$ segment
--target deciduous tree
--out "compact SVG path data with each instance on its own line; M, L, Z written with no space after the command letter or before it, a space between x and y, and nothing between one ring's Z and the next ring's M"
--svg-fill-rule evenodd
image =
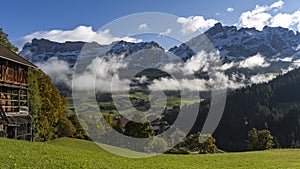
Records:
M248 140L246 140L248 147L248 149L253 151L256 150L263 150L270 149L274 146L273 137L270 132L269 130L258 130L254 128L248 132Z
M11 44L8 39L8 35L1 29L3 28L0 28L0 44L4 46L12 51L17 53L18 52L18 48Z

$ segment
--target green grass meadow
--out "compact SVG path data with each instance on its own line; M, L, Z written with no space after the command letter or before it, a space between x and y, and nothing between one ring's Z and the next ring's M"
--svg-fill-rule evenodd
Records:
M113 168L117 169L122 168L153 168L157 169L166 168L198 168L252 168L280 168L284 169L291 168L291 169L300 168L300 149L280 149L255 152L229 153L200 155L166 155L164 154L146 158L134 159L117 156L105 151L94 143L89 141L66 138L61 138L47 142L30 142L4 139L0 139L1 150L0 155L0 169L7 168Z

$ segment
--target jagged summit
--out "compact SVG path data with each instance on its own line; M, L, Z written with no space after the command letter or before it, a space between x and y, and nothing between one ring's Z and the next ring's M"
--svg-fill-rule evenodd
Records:
M155 48L164 50L163 49L159 44L153 41L149 42L144 42L136 43L128 42L121 40L123 41L120 41L112 43L111 51L110 49L108 52L108 54L118 54L116 55L125 54L127 56L131 54L140 50Z
M184 58L189 58L195 53L190 51L186 46L194 47L189 44L195 44L195 42L200 42L199 45L201 45L201 39L204 40L204 35L209 39L211 43L216 49L220 51L221 56L232 59L243 59L254 55L260 53L265 56L270 57L274 56L283 57L288 57L292 56L298 52L297 48L300 43L300 36L299 32L295 33L293 31L286 28L278 27L271 27L265 26L262 31L257 30L254 28L241 28L239 29L235 26L224 26L220 23L216 23L212 28L208 29L205 33L200 35L181 45L181 46L170 49L170 51Z
M50 57L56 57L60 60L66 61L72 67L75 63L82 49L88 45L89 48L96 49L109 47L110 48L106 54L111 55L123 55L127 56L131 54L140 50L153 48L163 50L163 49L160 45L153 41L149 42L131 43L132 42L120 41L114 42L109 45L100 45L95 42L90 42L88 43L80 41L74 42L67 41L63 43L56 42L45 39L38 39L34 38L31 43L26 43L22 50L19 54L28 60L34 63L47 61Z
M22 50L19 54L25 58L26 59L34 63L38 62L42 62L46 61L50 58L55 56L56 57L61 60L67 61L71 66L75 64L72 63L75 63L79 53L80 53L81 48L84 46L85 42L69 42L61 43L55 42L45 39L38 39L34 38L29 44L29 42L25 44Z

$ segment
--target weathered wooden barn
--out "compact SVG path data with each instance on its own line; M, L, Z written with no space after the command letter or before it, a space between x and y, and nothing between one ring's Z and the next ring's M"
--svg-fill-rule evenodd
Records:
M29 112L28 91L28 70L31 68L35 68L37 67L22 57L6 48L0 44L0 137L12 138L16 139L25 140L33 140L32 125L32 118Z

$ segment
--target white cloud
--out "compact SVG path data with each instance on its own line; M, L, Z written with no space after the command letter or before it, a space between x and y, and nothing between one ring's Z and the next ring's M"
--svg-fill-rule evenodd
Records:
M184 76L180 79L164 78L156 79L148 86L150 90L180 90L199 91L220 90L228 88L233 89L241 88L241 87L257 83L261 83L270 81L277 76L273 74L259 74L250 76L245 74L238 68L247 68L251 69L256 68L266 68L270 66L270 64L265 57L259 54L253 56L241 61L234 62L222 64L220 57L215 57L217 53L206 53L202 51L191 57L190 59L183 63L170 63L165 65L162 69L168 72L173 73L178 73ZM207 72L210 78L206 79L197 79L185 78L185 75L189 77L196 72ZM236 67L235 71L228 75L225 74L224 70L228 70L234 67ZM297 66L294 62L293 69ZM289 60L289 58L285 58L282 60ZM291 70L292 68L288 69Z
M219 53L214 52L208 53L204 51L200 51L185 62L183 63L172 63L166 64L162 69L168 72L180 72L181 74L188 75L193 75L195 72L200 71L208 71L209 66L213 66L209 64L213 62L216 63L217 63L221 60L217 60L221 57L217 54Z
M282 61L285 62L291 62L293 59L293 57L285 57L287 58L283 58Z
M293 65L295 68L299 68L300 66L300 59L297 60L296 59L293 63Z
M235 62L231 62L229 63L225 63L216 69L219 70L223 70L224 71L230 69L235 66L236 66L236 63Z
M153 81L148 87L150 90L181 90L198 91L206 91L210 89L209 82L209 81L202 79L177 79L165 78L162 78L154 80Z
M272 22L271 26L273 27L277 27L280 26L285 28L289 28L292 22L292 18L290 14L284 14L280 13L278 14L272 18Z
M225 76L224 72L212 72L214 73L210 75L209 83L210 89L219 90L223 90L228 88L233 89L239 88L245 85L246 84L240 83L239 83L231 79L226 75Z
M136 77L136 80L140 81L138 82L142 84L143 83L147 82L148 78L147 80L147 76L143 76L139 77Z
M295 69L298 69L300 66L300 59L293 61L293 63L286 69L281 69L283 75L284 74L285 74Z
M274 16L271 21L271 25L272 27L276 27L280 26L284 28L291 28L291 30L293 26L297 26L299 31L300 29L300 11L297 11L291 14L284 13L280 13Z
M126 68L127 64L122 62L121 60L116 57L112 57L112 58L108 60L103 58L96 58L87 66L85 71L77 75L72 79L73 72L66 61L59 60L55 57L53 57L42 63L35 63L38 67L51 77L54 84L64 83L71 88L74 87L74 89L79 90L90 90L98 89L102 91L127 91L129 88L130 80L121 80L119 77L118 72L120 68ZM147 80L145 76L138 80L142 81L140 82ZM115 88L112 88L112 80L113 82ZM73 87L71 81L74 83Z
M25 36L18 39L16 43L19 48L22 48L25 43L30 41L34 38L43 38L62 43L66 41L79 41L90 42L94 41L104 45L105 44L109 44L115 41L124 40L130 42L136 42L141 41L131 37L116 37L110 34L110 30L108 29L107 29L103 31L94 31L91 26L79 26L72 30L61 30L41 31L35 32Z
M174 64L170 63L164 66L162 69L175 74L179 72L180 75L184 75L180 79L162 78L151 81L153 82L147 87L151 90L181 90L183 89L191 91L197 91L195 90L205 91L213 89L224 89L228 87L233 88L237 88L242 86L242 84L237 83L232 80L222 72L214 71L210 72L210 79L190 79L184 78L186 74L188 78L192 74L197 71L208 71L208 66L215 66L215 63L211 62L216 62L215 58L217 58L215 53L208 54L202 51L197 54L190 59L183 63L178 64ZM82 90L93 89L93 83L90 83L95 81L96 86L100 87L99 89L103 91L111 91L111 81L114 80L114 86L118 86L112 91L125 91L129 90L130 80L125 80L120 78L118 72L122 71L122 69L127 69L128 65L122 59L116 59L119 57L113 57L108 60L106 59L98 58L94 59L92 63L87 67L86 71L73 79L73 84L76 84L75 88ZM148 81L147 76L143 76L135 79L142 83Z
M208 54L202 51L193 56L192 58L183 63L170 63L164 66L162 69L168 72L182 75L180 79L162 78L153 80L148 87L151 90L181 90L183 89L191 91L200 91L217 90L229 88L234 89L239 88L254 83L259 83L266 82L276 77L272 75L262 75L246 76L241 72L237 71L229 75L225 75L223 71L231 68L235 66L244 68L265 67L269 66L269 63L265 61L265 58L259 54L240 62L234 62L223 64L219 64L222 60L215 55L219 54L214 52ZM119 76L123 69L128 69L128 63L124 61L122 56L111 56L109 60L104 58L95 58L86 68L83 72L73 78L74 89L81 90L89 90L94 89L94 82L98 90L105 91L128 91L130 86L130 80L121 78ZM36 63L40 68L52 77L54 83L64 82L71 87L72 70L68 66L67 62L61 61L54 57L43 63ZM209 72L209 79L193 79L191 75L199 71ZM146 76L139 77L136 78L141 84L149 80ZM283 72L289 71L293 69L297 66L299 67L298 63L295 63L295 65L287 70L283 70ZM114 88L112 88L112 80L113 84Z
M172 31L173 30L169 28L165 31L158 34L164 36L165 36L170 34Z
M226 11L229 12L233 12L235 10L233 8L229 7L229 9L228 7Z
M272 62L277 62L281 61L286 62L292 62L293 58L293 57L277 58L279 57L271 59L269 60Z
M272 74L256 74L258 75L254 75L250 77L251 82L255 84L263 83L268 82L273 79L277 77L276 76Z
M183 25L182 26L181 32L184 34L187 34L192 33L198 31L202 32L213 26L218 22L217 20L213 19L207 19L207 20L202 16L191 16L186 18L184 17L179 17L177 20L178 23Z
M208 80L204 79L189 79L185 78L181 79L161 78L153 81L151 85L148 86L150 90L180 90L199 91L220 90L223 90L228 88L235 89L244 86L244 84L243 83L239 83L232 80L222 72L213 72Z
M67 62L60 60L59 61L57 57L53 57L48 60L48 61L41 63L35 63L36 67L37 65L38 67L52 78L53 83L57 84L62 82L68 85L70 84L70 76L72 72Z
M144 32L149 30L149 28L147 24L143 23L144 24L140 24L138 28L138 30Z
M228 69L238 64L233 62L223 67L221 63L222 61L216 52L207 53L202 51L194 55L190 59L183 63L172 63L166 64L163 68L165 71L174 73L175 72L184 75L182 79L178 79L162 78L153 81L153 82L149 87L150 89L161 90L173 90L184 89L192 91L196 91L197 90L202 91L206 91L214 89L217 90L229 88L238 88L246 85L242 81L246 78L242 75L235 75L235 74L230 77L224 74L223 70ZM183 78L186 76L194 75L193 74L198 71L203 72L208 72L209 75L209 79L191 79ZM237 82L237 79L241 81Z
M128 64L122 62L122 58L112 57L108 60L104 58L95 58L90 65L87 66L86 70L82 73L78 75L77 75L72 79L74 86L73 84L74 89L81 90L93 90L94 85L95 83L95 88L100 90L103 91L128 91L130 82L129 80L121 80L118 74L119 69L121 68L125 68ZM113 80L113 84L115 88L112 88L112 82Z
M258 30L262 30L264 26L279 27L288 28L296 31L296 30L300 31L300 11L296 11L293 13L279 13L275 15L273 15L269 12L273 9L277 12L282 6L283 8L284 2L280 0L268 6L262 6L256 5L255 9L250 11L247 11L241 14L239 18L239 21L237 25L241 27L246 27L250 28L253 27L257 29Z
M241 15L239 19L239 26L243 27L247 27L249 28L254 27L259 30L262 30L265 25L269 25L269 21L272 17L271 14L264 12L269 8L265 7L262 7L257 5L254 10L245 12L241 14Z
M181 90L180 86L178 86L178 82L174 79L166 78L159 78L161 79L157 79L153 80L152 84L149 86L148 86L150 90Z
M270 6L271 9L276 8L274 9L279 8L280 8L284 5L284 1L280 0L274 3Z
M256 55L255 55L244 60L239 63L239 67L243 68L247 68L251 69L256 67L260 67L265 68L270 66L270 62L269 64L262 55L258 54Z

